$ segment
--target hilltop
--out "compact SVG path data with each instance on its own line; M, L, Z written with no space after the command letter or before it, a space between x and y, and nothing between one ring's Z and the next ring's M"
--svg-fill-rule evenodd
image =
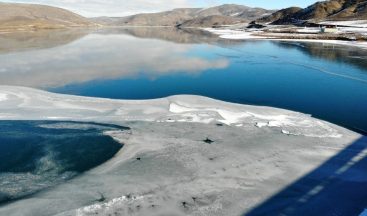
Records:
M0 30L19 30L52 29L73 27L77 27L94 26L95 24L86 18L74 13L64 9L49 6L33 4L5 3L0 3Z
M283 24L290 24L296 22L308 21L315 22L325 21L366 20L367 18L367 0L330 0L326 1L317 2L304 9L293 7L287 8L276 12L270 15L257 20L255 21L260 23Z
M174 9L174 10L157 13L149 13L117 18L102 17L91 19L95 22L106 25L123 26L166 26L197 27L210 27L220 25L231 25L239 23L245 23L269 14L275 11L259 8L253 8L241 5L231 4L226 4L224 5L207 8L188 8Z

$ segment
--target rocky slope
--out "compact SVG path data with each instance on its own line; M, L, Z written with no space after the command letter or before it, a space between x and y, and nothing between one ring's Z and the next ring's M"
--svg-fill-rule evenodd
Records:
M247 21L241 18L227 16L219 15L212 15L210 16L209 16L194 18L184 22L183 23L178 25L180 27L214 27L221 26L232 25L246 22Z
M261 18L255 21L258 23L270 23L274 24L281 23L285 23L291 20L292 17L298 12L302 10L302 8L296 7L289 7L291 8L286 8L278 11L272 14Z
M362 19L367 19L367 1L364 1L358 0L356 1L347 1L345 4L344 9L337 13L330 16L329 19L334 20L346 20L351 19L355 20Z
M328 20L360 20L367 19L367 0L330 0L328 1L317 2L304 9L299 9L294 7L281 10L274 13L266 17L256 20L258 22L266 22L274 24L288 24L292 22L301 21L309 21L316 22Z
M39 29L48 29L59 28L92 26L96 24L81 16L66 10L59 8L49 6L32 4L0 3L0 30L16 30Z
M123 26L170 26L193 27L210 27L218 25L229 25L244 22L248 22L250 21L272 13L273 11L260 8L252 8L240 5L230 4L227 4L219 6L203 9L199 8L189 8L177 9L170 11L155 13L139 14L127 17L115 18L110 18L104 17L98 18L94 18L93 21L106 25Z

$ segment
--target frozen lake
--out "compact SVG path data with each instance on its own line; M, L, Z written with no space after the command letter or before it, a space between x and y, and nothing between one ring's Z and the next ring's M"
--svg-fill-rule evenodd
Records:
M367 116L365 111L367 107L367 51L361 49L315 43L260 41L231 41L217 38L215 35L197 30L183 30L152 28L132 28L103 30L95 32L77 31L38 32L27 34L7 36L0 36L0 84L27 86L64 94L120 99L150 99L182 94L200 95L234 103L271 106L302 112L341 125L359 132L367 132Z

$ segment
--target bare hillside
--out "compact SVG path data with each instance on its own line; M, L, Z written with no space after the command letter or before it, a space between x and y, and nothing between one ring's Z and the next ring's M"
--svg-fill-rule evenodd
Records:
M41 29L75 27L89 26L96 25L87 19L81 16L67 10L50 6L31 4L5 3L0 3L0 30L5 30L3 29L12 30L37 29Z
M355 20L367 20L367 0L329 0L327 1L323 1L317 2L304 9L293 8L289 8L278 11L270 15L257 20L257 22L269 22L273 24L289 24L296 21L309 21L316 22L328 20L340 20L344 21Z
M208 8L187 8L177 9L169 11L157 13L138 14L136 15L126 17L116 18L101 17L92 19L94 21L104 25L125 26L171 26L194 27L210 27L218 25L229 25L241 22L248 22L270 14L275 11L258 8L253 8L241 5L231 4L226 4Z

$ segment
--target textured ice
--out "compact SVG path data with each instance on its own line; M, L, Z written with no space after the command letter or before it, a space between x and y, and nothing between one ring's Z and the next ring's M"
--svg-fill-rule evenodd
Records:
M109 161L71 181L43 193L0 207L0 215L61 215L191 215L241 215L270 197L319 166L361 136L348 130L330 123L313 118L308 115L276 108L233 104L198 96L184 95L152 100L130 101L92 98L55 94L29 88L5 86L0 86L0 93L8 94L8 100L2 102L0 112L18 119L47 119L51 117L67 117L68 120L107 123L130 126L131 130L109 130L103 133L124 144L123 149ZM213 140L211 144L205 143L206 139ZM61 124L56 127L69 127Z
M195 108L195 105L190 107L177 104L179 103L171 103L169 110L174 115L170 115L166 122L196 122L205 123L220 122L227 125L234 125L238 127L254 122L256 127L260 128L267 127L275 127L280 128L280 131L293 131L287 134L308 136L311 137L332 137L337 138L343 136L338 131L327 125L327 123L309 117L309 116L301 114L293 115L285 115L281 114L277 115L268 115L246 111L238 112L240 111L233 111L230 109L224 109L209 107L205 107Z

